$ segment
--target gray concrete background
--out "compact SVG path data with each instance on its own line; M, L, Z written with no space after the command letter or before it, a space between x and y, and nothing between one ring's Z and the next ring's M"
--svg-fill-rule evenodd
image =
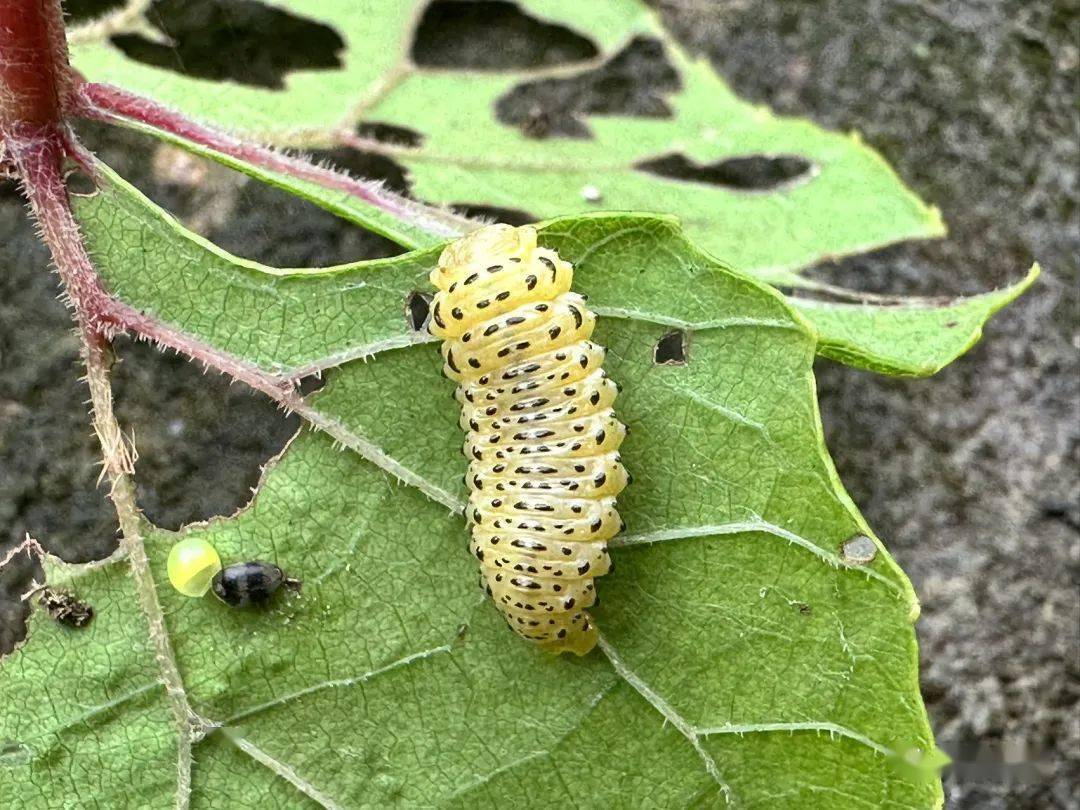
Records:
M952 232L946 241L895 247L819 268L821 277L869 291L914 294L975 293L1016 280L1036 257L1047 271L1034 290L994 320L980 346L930 380L890 380L823 362L818 367L823 417L830 447L849 490L915 583L924 607L919 625L924 693L939 740L963 761L1004 742L1044 761L1040 775L1009 782L1000 768L960 765L947 780L950 808L1063 808L1080 806L1080 476L1080 364L1077 87L1080 58L1080 4L1060 1L831 0L695 2L658 2L667 24L690 49L706 55L742 96L837 129L858 129L923 198L940 206ZM11 543L29 531L71 560L106 554L115 539L115 519L96 484L97 468L69 320L15 189L0 184L0 543ZM280 447L296 426L263 400L176 357L122 340L116 387L120 420L136 432L141 502L151 518L168 527L232 510L247 500L261 463ZM87 128L86 140L145 191L229 249L278 265L324 264L387 253L388 246L282 194L145 149L129 137ZM406 181L386 159L340 152L332 157L356 172ZM19 632L20 608L0 598L0 648ZM429 46L458 49L450 58L466 61L487 49L466 40ZM17 591L19 571L0 573L0 587ZM587 94L566 92L563 103L582 103Z

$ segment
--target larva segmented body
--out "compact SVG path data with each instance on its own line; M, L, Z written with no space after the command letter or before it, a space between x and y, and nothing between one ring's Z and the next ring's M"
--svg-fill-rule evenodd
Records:
M627 429L612 413L618 387L601 368L606 351L589 340L596 322L583 297L570 291L574 269L554 251L537 246L535 228L494 225L479 229L446 248L430 278L439 291L432 302L430 332L443 340L444 373L459 384L455 395L462 407L461 427L468 432L464 450L471 463L465 479L471 491L466 513L471 525L470 550L480 562L483 583L515 633L554 652L588 653L597 641L597 630L586 609L596 601L594 578L611 570L605 543L623 528L614 501L629 479L617 453Z

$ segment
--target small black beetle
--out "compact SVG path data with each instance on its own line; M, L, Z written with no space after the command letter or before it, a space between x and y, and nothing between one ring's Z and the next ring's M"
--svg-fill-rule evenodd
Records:
M289 577L275 564L259 560L254 560L230 565L218 572L212 580L212 590L219 599L231 607L244 607L250 605L261 605L267 603L282 585L298 591L301 585L300 580Z

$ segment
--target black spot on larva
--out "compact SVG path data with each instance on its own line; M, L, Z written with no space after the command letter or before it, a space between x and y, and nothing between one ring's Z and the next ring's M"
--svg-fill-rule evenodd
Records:
M602 429L597 432L596 437L596 441L598 445L603 443L606 438L606 432Z
M445 328L446 324L441 317L440 308L440 304L436 302L433 312L433 318L435 323L441 328Z
M425 330L428 324L431 303L433 299L432 295L418 291L412 291L407 297L405 303L405 315L409 328L414 332L419 332Z
M496 297L496 301L503 301L507 300L510 296L510 291L504 291L497 294Z
M594 479L594 483L597 488L602 487L606 481L606 474L601 471Z
M733 157L707 164L699 164L679 152L637 163L635 169L666 178L713 185L740 191L772 191L812 177L813 164L799 156L786 154L776 155L758 154Z
M527 289L531 291L534 289L538 281L537 276L530 274L525 279Z
M594 406L598 404L600 400L600 396L599 392L594 392L589 398L590 403Z
M589 562L585 561L578 566L577 569L579 575L585 575L589 571L591 567Z
M514 316L509 318L505 322L507 326L515 326L525 322L526 318L519 316Z
M477 309L484 309L490 306L490 300L486 299L479 301L476 305Z
M588 367L589 361L587 355L581 355L579 359L579 365L584 369Z
M561 327L556 325L549 330L549 335L551 340L555 340L561 332Z
M469 366L475 369L480 369L481 365L478 359L474 357L470 357L468 361Z
M464 314L460 308L454 307L451 312L454 319L460 320L464 318Z
M535 306L535 310L542 313L547 312L550 307L546 304L539 304Z
M500 328L498 324L491 324L484 330L483 334L486 336L490 336L496 333Z
M598 519L593 523L591 524L590 528L591 532L595 533L595 532L599 531L602 525L602 519Z
M583 325L583 316L579 309L572 305L568 307L575 320L576 327L579 328Z
M448 367L457 373L460 373L460 368L456 364L452 355L452 351L447 351L446 360Z
M674 330L661 336L655 345L653 355L654 363L664 365L684 365L687 361L687 333L682 330Z

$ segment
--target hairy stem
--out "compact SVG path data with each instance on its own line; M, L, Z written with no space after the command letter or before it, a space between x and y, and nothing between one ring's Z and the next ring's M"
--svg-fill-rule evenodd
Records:
M134 451L124 438L113 412L109 373L112 356L107 339L101 335L83 331L83 358L86 368L86 380L90 391L93 425L102 447L104 471L110 485L110 497L117 512L121 533L121 543L130 567L141 609L147 621L163 683L168 695L178 734L176 808L183 810L189 806L191 789L192 745L195 734L202 732L203 723L190 706L172 648L141 534L142 520L137 506L133 474Z
M23 135L54 126L61 118L60 112L70 87L70 77L61 9L58 0L4 0L0 5L0 133L7 135L19 129Z
M190 794L192 736L198 721L188 702L172 650L141 534L142 521L136 502L132 473L135 454L123 435L114 414L110 380L111 352L108 334L118 327L114 303L100 286L72 215L60 168L68 148L68 138L55 128L28 141L6 139L6 145L18 172L43 239L50 250L78 324L91 401L93 426L103 451L103 475L108 479L110 496L117 513L122 536L121 543L128 560L140 602L155 646L156 656L178 730L177 808L187 808Z
M445 210L426 205L391 192L374 182L361 180L312 163L302 158L284 154L267 147L249 143L194 121L152 100L108 84L84 82L73 93L72 111L82 116L111 123L124 120L143 124L262 168L312 182L324 187L344 192L439 238L459 236L476 226L474 222Z

